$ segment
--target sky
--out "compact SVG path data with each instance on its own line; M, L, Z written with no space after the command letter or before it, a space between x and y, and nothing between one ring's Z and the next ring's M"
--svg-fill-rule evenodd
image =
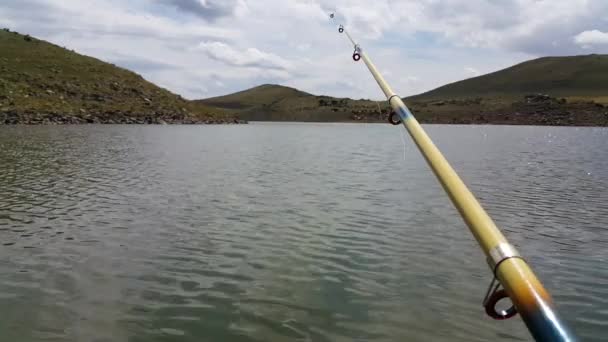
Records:
M602 0L319 0L0 0L0 26L34 36L137 72L150 81L190 99L204 98L226 94L269 83L291 86L311 93L343 97L381 99L382 94L362 63L351 61L352 49L345 36L338 33L338 25L343 23L369 55L398 94L405 96L417 94L448 83L495 71L529 59L545 56L608 53L608 0ZM329 17L330 12L337 14L332 22Z

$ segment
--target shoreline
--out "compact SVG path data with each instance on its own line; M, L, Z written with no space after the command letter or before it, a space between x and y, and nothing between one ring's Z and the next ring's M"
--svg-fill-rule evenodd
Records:
M0 127L10 127L59 126L90 126L94 125L103 126L109 126L113 125L118 126L213 126L228 125L226 126L239 125L272 124L340 124L363 125L369 124L376 125L383 125L392 126L388 122L374 121L366 122L368 121L247 121L243 120L225 121L220 120L211 122L202 120L197 122L148 123L144 122L133 122L129 123L113 122L80 122L76 123L70 122L54 122L30 123L19 122L6 124L0 121ZM419 122L421 125L440 126L492 126L515 127L561 127L584 128L608 128L608 125L563 124L506 123L485 123L481 122L461 123Z
M247 124L247 121L236 118L231 118L221 117L217 118L209 117L199 118L195 116L179 115L165 115L156 113L152 114L134 114L110 113L81 115L48 113L41 113L8 111L10 112L0 112L0 126L21 125L76 125L99 124L120 124L174 125L191 125L238 124Z

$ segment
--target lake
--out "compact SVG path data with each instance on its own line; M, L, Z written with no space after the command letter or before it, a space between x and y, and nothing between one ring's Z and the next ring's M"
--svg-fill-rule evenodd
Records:
M486 317L480 303L492 278L485 257L403 128L380 124L255 123L231 126L76 126L0 127L0 341L14 341L526 341L532 339L519 317L500 323ZM513 244L517 246L554 297L561 315L585 341L599 341L608 336L608 129L498 126L460 126L426 125L427 131Z

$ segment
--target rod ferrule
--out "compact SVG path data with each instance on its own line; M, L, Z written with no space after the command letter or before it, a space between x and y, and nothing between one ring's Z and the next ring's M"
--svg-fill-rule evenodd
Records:
M499 244L494 248L489 251L489 255L487 261L495 276L499 267L501 263L509 259L514 258L518 258L523 260L522 256L519 253L514 246L508 243L503 242Z
M389 106L390 104L392 107L392 103L391 102L394 97L400 97L396 94L391 95L388 99Z

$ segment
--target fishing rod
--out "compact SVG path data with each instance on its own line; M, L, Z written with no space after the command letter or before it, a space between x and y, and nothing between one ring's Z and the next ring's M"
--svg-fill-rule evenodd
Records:
M363 49L355 41L343 25L339 25L338 31L346 35L354 49L352 57L355 62L363 61L385 95L393 110L388 119L394 125L402 124L415 143L479 244L486 256L493 277L483 302L486 313L495 320L506 320L519 313L531 334L538 341L577 341L576 337L562 319L558 316L551 297L531 269L526 261L508 241L496 225L430 138L400 97L395 93L377 69ZM508 310L496 310L496 304L505 298L509 298L513 304ZM334 19L335 15L332 13L329 18Z

